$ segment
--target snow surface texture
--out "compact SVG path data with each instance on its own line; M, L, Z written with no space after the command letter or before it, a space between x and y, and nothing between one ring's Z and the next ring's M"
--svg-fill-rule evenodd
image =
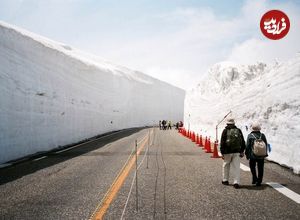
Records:
M277 63L273 66L269 67L265 64L261 63L254 65L238 65L233 63L227 62L218 63L211 68L196 88L186 93L184 115L185 127L205 135L210 136L215 140L216 134L216 126L231 109L231 116L235 118L236 124L244 132L245 139L252 129L246 130L246 126L250 127L253 122L257 121L261 123L262 127L262 132L265 133L268 141L271 145L272 150L269 155L268 159L292 168L295 173L300 173L300 86L300 56L299 55L285 63ZM221 133L227 123L224 121L218 126L218 140L220 140Z
M104 61L65 45L50 40L13 26L0 22L0 153L0 163L39 152L74 143L104 133L131 127L150 126L162 119L177 121L182 120L185 91L141 73Z

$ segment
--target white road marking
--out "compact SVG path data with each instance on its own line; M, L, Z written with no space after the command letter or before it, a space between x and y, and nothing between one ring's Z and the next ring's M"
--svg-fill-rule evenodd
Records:
M76 145L72 147L67 148L56 152L54 153L57 154L67 151L68 151L72 149L80 146L84 144L79 144L81 145ZM83 143L86 144L91 142L93 141L90 141L88 142Z
M86 144L90 143L103 138L111 136L117 134L121 132L124 132L124 130L123 130L109 134L103 136L96 139L92 140L76 145L72 147L67 148L59 151L55 152L55 154L58 154L72 149L80 146Z
M3 163L5 164L0 164L0 168L4 168L12 165L11 163Z
M272 187L279 192L286 196L294 201L299 204L300 202L300 195L294 192L278 183L272 182L267 182L266 184L270 185Z
M300 202L300 195L287 188L280 184L275 182L267 182L266 184L270 186L287 197L299 204ZM246 171L250 172L250 168L245 165L241 163L240 162L240 168L244 171Z
M243 171L250 172L250 168L245 165L241 163L240 162L240 167Z
M110 134L105 135L93 140L90 140L90 141L79 144L72 147L67 148L59 151L56 151L55 154L58 154L63 152L68 151L72 149L80 146L86 144L90 143L97 140L117 134L121 132L124 132L124 130L119 130L121 131L114 132ZM0 168L4 168L13 165L10 163L6 163L4 164L0 164ZM44 157L37 158L32 161L38 161L43 159L47 157L48 156L42 156ZM134 128L130 129L127 129L126 131L134 129ZM144 139L144 138L139 142L140 144Z
M41 160L45 158L47 158L47 156L42 156L44 157L37 158L32 161L37 161Z

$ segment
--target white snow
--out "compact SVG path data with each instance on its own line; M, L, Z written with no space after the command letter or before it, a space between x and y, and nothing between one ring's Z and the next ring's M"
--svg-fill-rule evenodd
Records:
M228 62L224 62L216 64L209 70L197 87L187 92L185 100L184 119L185 127L205 135L210 136L215 140L216 134L216 126L231 109L231 115L235 118L237 126L241 128L244 134L245 138L251 130L246 131L245 126L250 127L252 122L259 121L262 125L262 132L266 134L267 139L273 149L269 155L268 159L289 167L296 173L300 173L300 85L300 57L299 54L287 62L281 63L277 63L271 67L261 63L254 65L239 65ZM220 140L220 135L225 125L225 121L219 125L218 132L218 140Z
M64 44L58 43L0 21L0 163L38 152L74 143L107 132L126 128L152 125L162 118L174 121L183 120L184 91L171 85L136 71L133 71L85 53Z

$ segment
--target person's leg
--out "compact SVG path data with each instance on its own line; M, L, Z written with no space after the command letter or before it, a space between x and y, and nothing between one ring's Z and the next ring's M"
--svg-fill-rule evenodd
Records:
M240 154L238 153L234 153L233 156L231 166L232 164L232 169L234 177L234 184L240 184Z
M258 161L257 159L258 170L258 174L257 183L261 184L263 179L264 167L264 159L259 159Z
M257 182L256 166L256 160L254 159L250 159L249 162L250 169L252 174L252 184L256 184Z
M223 166L223 171L222 169L223 178L222 182L226 182L227 180L227 183L229 179L230 165L232 158L232 154L224 154L223 157L224 155Z

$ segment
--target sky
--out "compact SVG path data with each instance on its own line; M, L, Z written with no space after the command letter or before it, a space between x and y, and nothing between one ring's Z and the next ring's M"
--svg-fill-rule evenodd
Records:
M253 64L259 62L265 62L271 65L277 61L281 62L295 57L300 51L300 0L281 1L277 0L151 0L128 0L124 1L114 0L0 0L0 20L23 28L51 39L93 54L117 64L142 72L187 90L195 86L211 66L218 62L227 61L245 64ZM291 27L287 36L277 41L267 39L260 31L259 23L263 14L272 9L278 9L284 11L290 19Z

